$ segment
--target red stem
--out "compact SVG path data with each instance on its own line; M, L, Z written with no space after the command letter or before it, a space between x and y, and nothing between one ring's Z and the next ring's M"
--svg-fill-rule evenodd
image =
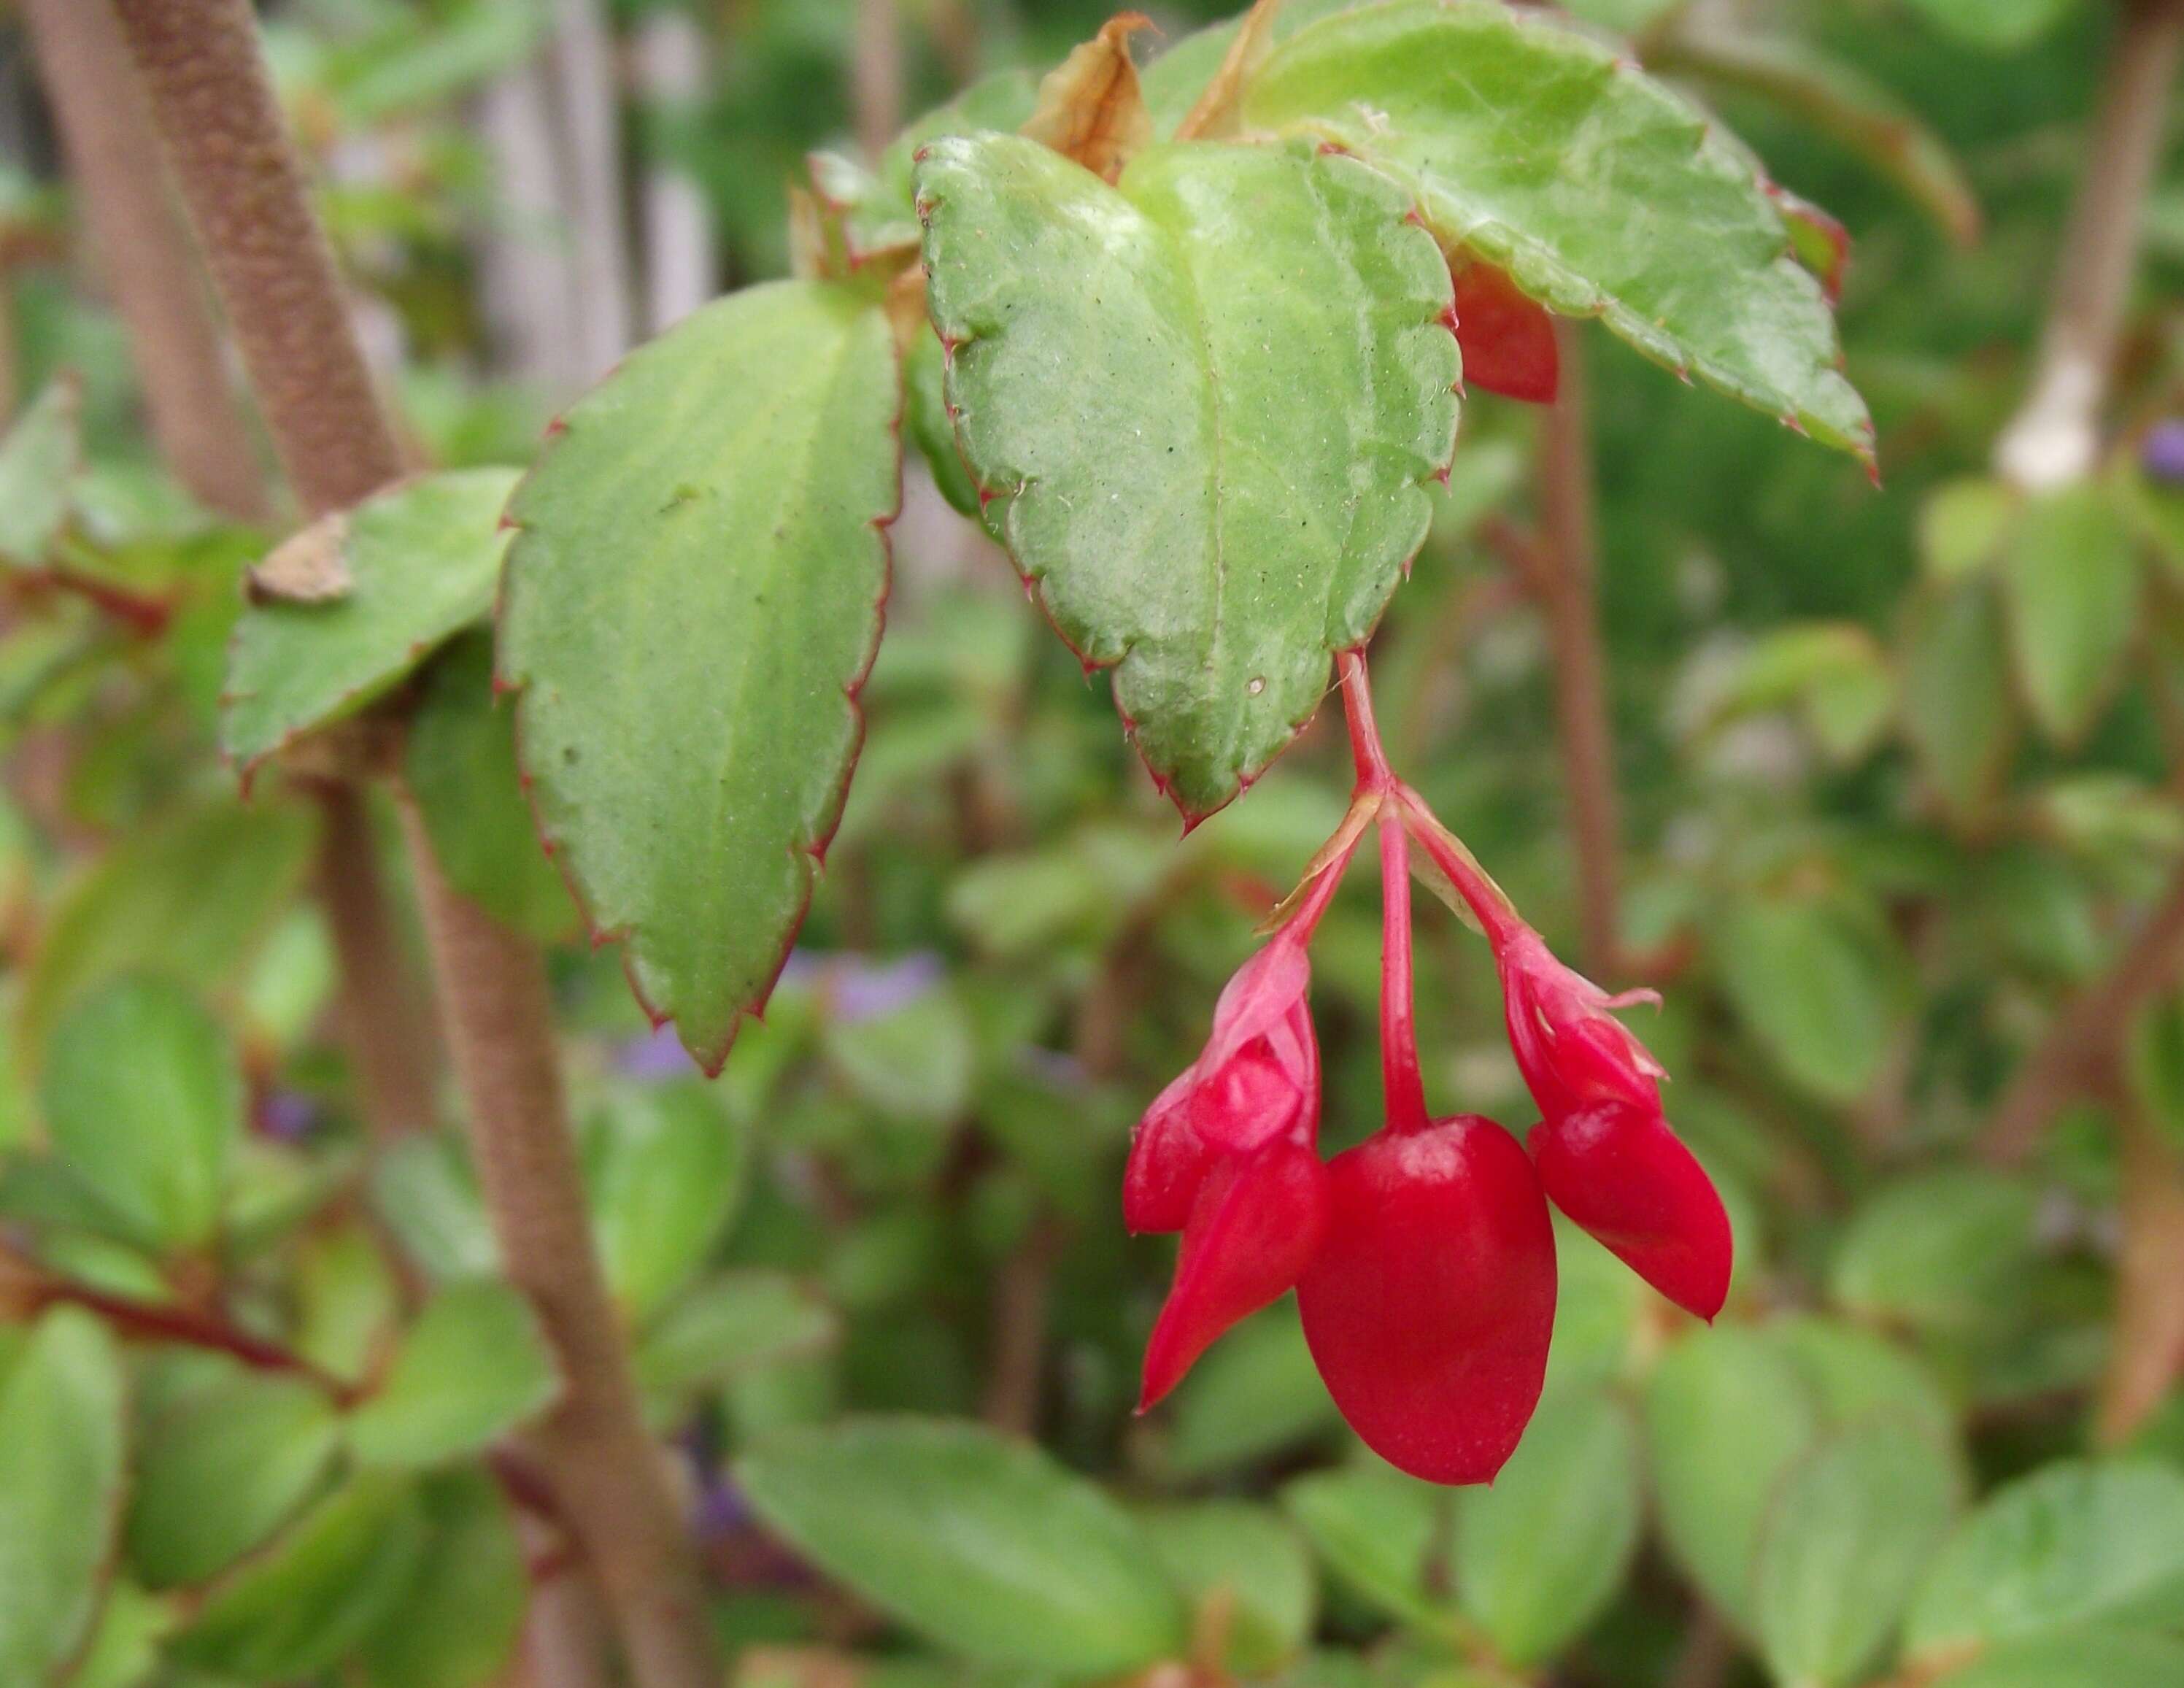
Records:
M1357 769L1357 791L1393 792L1398 784L1387 760L1374 716L1365 660L1362 649L1340 652L1337 660L1354 760Z
M1429 1124L1417 1047L1412 982L1412 949L1407 839L1400 816L1384 810L1379 821L1384 902L1384 946L1381 1015L1384 1099L1390 1129L1400 1133L1423 1130Z

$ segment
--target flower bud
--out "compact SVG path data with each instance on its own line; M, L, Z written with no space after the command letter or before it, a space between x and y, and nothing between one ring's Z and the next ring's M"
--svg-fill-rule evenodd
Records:
M1613 1252L1658 1291L1696 1317L1712 1321L1726 1300L1733 1260L1733 1243L1728 1217L1712 1181L1686 1146L1670 1131L1659 1113L1609 1105L1551 1118L1534 1128L1527 1140L1546 1194L1556 1207Z
M1454 277L1454 316L1465 384L1519 400L1544 404L1553 402L1559 387L1558 351L1552 315L1523 292L1503 270L1483 262L1458 265Z
M1320 1101L1319 1054L1306 1004L1310 967L1301 942L1284 932L1246 961L1222 991L1208 1042L1197 1059L1154 1100L1134 1133L1124 1182L1124 1217L1132 1233L1182 1231L1192 1221L1201 1185L1216 1163L1279 1140L1310 1145L1316 1140Z
M1496 946L1509 1039L1522 1074L1542 1113L1548 1119L1608 1103L1660 1113L1658 1082L1666 1072L1636 1037L1607 1011L1658 998L1645 990L1613 996L1557 960L1535 932L1518 925Z
M1305 1333L1319 1370L1344 1418L1376 1453L1410 1474L1445 1485L1490 1482L1514 1450L1536 1404L1544 1379L1557 1295L1553 1232L1536 1172L1515 1139L1486 1118L1457 1116L1400 1134L1384 1130L1329 1162L1325 1235L1298 1286Z

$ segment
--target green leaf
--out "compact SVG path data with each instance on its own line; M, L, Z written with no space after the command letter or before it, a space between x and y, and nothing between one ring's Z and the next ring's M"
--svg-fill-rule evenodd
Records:
M1871 462L1873 431L1863 402L1840 372L1840 347L1819 285L1791 255L1788 232L1741 148L1719 134L1703 113L1650 78L1611 46L1549 19L1485 0L1395 0L1329 17L1275 47L1245 87L1242 117L1253 128L1302 131L1336 142L1413 188L1428 223L1447 246L1468 249L1507 272L1520 288L1558 315L1596 317L1637 350ZM1642 205L1640 220L1615 210Z
M1935 1688L2170 1688L2184 1679L2184 1643L2166 1635L2094 1630L2034 1641L2008 1642L1985 1652L1964 1668L1949 1672L1936 1680Z
M1284 1301L1235 1326L1194 1367L1175 1394L1171 1435L1162 1451L1162 1468L1179 1479L1206 1476L1251 1464L1330 1433L1341 1421L1316 1371L1293 1301Z
M40 1055L58 1018L92 988L125 973L154 973L209 994L229 986L256 945L270 933L303 878L313 833L309 813L295 806L262 801L250 807L222 802L193 807L139 827L109 850L59 899L25 984L20 1022L25 1048Z
M0 437L0 563L25 571L46 567L70 513L70 487L84 466L81 437L81 383L70 375L53 381Z
M1142 1530L1101 1490L1066 1472L1040 1451L965 1423L907 1419L871 1419L777 1435L738 1462L738 1478L759 1514L827 1574L951 1651L980 1661L1083 1678L1118 1674L1184 1653L1187 1618Z
M403 766L403 782L419 810L436 860L449 883L509 928L548 943L567 938L579 925L579 913L559 872L543 850L516 768L513 710L499 705L493 691L493 640L482 630L459 635L427 670L407 729Z
M1815 1440L1819 1429L1815 1407L1789 1355L1759 1331L1719 1324L1678 1343L1662 1361L1649 1382L1644 1413L1655 1491L1669 1547L1719 1610L1749 1631L1758 1624L1752 1568L1770 1500L1784 1474Z
M1279 1669L1301 1652L1312 1632L1318 1607L1312 1563L1293 1529L1279 1514L1265 1507L1242 1501L1212 1501L1195 1505L1163 1507L1141 1514L1141 1522L1166 1571L1197 1612L1217 1598L1231 1602L1223 1659L1229 1669L1249 1677L1262 1677Z
M2032 1259L2039 1195L2030 1184L2004 1173L1974 1167L1956 1167L1899 1179L1872 1196L1855 1214L1838 1244L1830 1277L1830 1290L1838 1303L1852 1312L1899 1320L1931 1329L1964 1329L1975 1325L2012 1299L2008 1290Z
M2088 482L2035 501L2025 509L2002 556L2013 654L2033 716L2050 738L2067 744L2082 737L2121 678L2122 660L2139 620L2140 568L2135 535L2106 487Z
M499 1677L515 1648L529 1593L523 1552L505 1501L483 1471L465 1468L426 1482L421 1491L427 1534L411 1593L362 1644L360 1668L368 1688L476 1688Z
M714 303L632 356L570 413L510 506L520 531L508 559L499 654L504 680L519 688L518 730L541 827L598 930L621 937L633 988L710 1072L722 1063L740 1017L761 1004L809 902L815 862L838 817L861 731L855 697L877 646L888 566L884 528L900 501L896 363L886 318L851 291L823 283L776 283Z
M854 1019L834 1017L822 1035L826 1056L850 1093L887 1118L942 1126L959 1118L970 1103L975 1056L969 1020L959 995L945 985L925 990L911 1001L884 1013Z
M1864 1326L1814 1314L1795 1314L1775 1318L1763 1328L1767 1338L1788 1355L1811 1390L1825 1423L1840 1428L1880 1416L1895 1423L1944 1450L1953 1451L1958 1442L1956 1411L1942 1385L1920 1356Z
M477 1451L546 1408L559 1390L553 1359L535 1315L519 1291L502 1283L478 1281L450 1286L432 1297L405 1336L381 1388L348 1418L348 1443L357 1460L368 1466L418 1467L437 1464Z
M2005 51L2025 46L2055 25L2077 6L2077 0L1910 0L1910 3L1941 27L1973 44Z
M153 1597L124 1580L111 1582L98 1619L75 1667L66 1679L67 1688L143 1688L159 1669L160 1644L176 1620L170 1602Z
M245 1093L236 1056L221 1028L182 987L161 980L125 978L87 997L58 1026L49 1050L41 1091L51 1140L62 1162L139 1244L158 1251L184 1251L206 1246L219 1228L230 1162L241 1126Z
M1840 762L1853 760L1871 749L1895 710L1895 686L1880 646L1868 630L1852 623L1818 622L1780 627L1755 640L1709 689L1702 720L1706 728L1764 711L1797 708L1820 748Z
M594 1229L610 1285L621 1306L640 1324L697 1273L724 1233L743 1196L748 1136L706 1085L694 1081L618 1092L587 1133L587 1178Z
M1878 175L1893 183L1958 245L1970 246L1979 237L1982 219L1977 198L1959 164L1942 139L1897 95L1852 65L1796 38L1769 39L1704 28L1674 31L1659 50L1646 54L1649 69L1690 74L1710 86L1755 94L1843 145Z
M1518 1668L1538 1664L1552 1657L1585 1630L1612 1600L1630 1568L1638 1544L1641 1504L1638 1438L1629 1412L1603 1393L1570 1390L1544 1401L1514 1454L1491 1486L1464 1490L1457 1494L1456 1581L1460 1607L1486 1634L1500 1659Z
M1950 589L1915 597L1906 616L1903 650L1903 706L1907 734L1958 819L1976 822L1992 806L2008 770L2016 738L2016 710L2009 684L2002 607L1991 582L1973 577Z
M249 1681L289 1681L315 1675L342 1659L380 1624L414 1587L426 1545L427 1525L414 1490L387 1475L374 1474L357 1479L327 1500L212 1593L170 1649L179 1663Z
M222 719L222 746L247 783L259 763L300 736L353 715L405 677L448 638L489 611L508 537L499 521L518 475L510 469L478 469L436 474L404 482L319 523L282 547L309 548L311 567L346 575L347 588L318 602L262 594L239 620L232 644Z
M1404 219L1408 203L1384 178L1351 160L1289 148L1200 144L1148 148L1113 187L1035 142L989 135L936 142L917 170L932 320L953 350L946 383L965 461L993 500L986 513L1062 636L1089 664L1114 666L1114 698L1150 769L1190 816L1217 810L1275 757L1318 707L1333 652L1363 639L1425 535L1431 507L1421 484L1451 461L1457 411L1446 265L1429 237Z
M937 487L951 507L962 515L976 519L982 517L977 487L958 450L944 389L946 358L937 333L919 332L905 355L905 432L925 459Z
M722 1273L705 1279L668 1306L643 1335L633 1357L638 1381L655 1423L670 1423L685 1409L690 1397L702 1389L724 1386L784 1362L825 1352L839 1340L839 1321L815 1290L784 1273L751 1268Z
M1864 1422L1822 1443L1788 1473L1772 1503L1755 1564L1757 1622L1763 1652L1777 1680L1802 1688L1846 1688L1864 1680L1903 1614L1914 1586L1947 1535L1957 1505L1958 1479L1948 1452L1901 1422L1883 1417Z
M2184 1474L2154 1462L2131 1462L2104 1465L2070 1462L2052 1464L1998 1490L1961 1527L1919 1590L1907 1628L1906 1647L1914 1656L1945 1655L1962 1645L2035 1639L2091 1625L2175 1627L2184 1623Z
M498 1247L461 1140L449 1133L420 1133L407 1137L380 1155L372 1174L375 1206L398 1236L404 1251L433 1280L443 1283L493 1275L500 1269Z
M44 1317L0 1381L0 1681L34 1688L75 1652L91 1629L117 1528L125 1479L125 1384L118 1357L105 1329L87 1313L64 1308Z
M130 1564L146 1586L155 1591L207 1581L268 1539L315 1491L340 1445L338 1418L325 1392L309 1383L209 1358L189 1372L147 1418L125 1536Z
M1428 1587L1430 1572L1451 1537L1455 1496L1384 1466L1362 1464L1297 1478L1281 1490L1281 1504L1302 1529L1318 1556L1356 1593L1399 1619L1435 1634L1450 1634L1452 1621L1440 1594Z
M1730 999L1743 1020L1788 1077L1818 1097L1839 1104L1852 1103L1873 1084L1887 1054L1902 965L1882 938L1843 905L1827 898L1750 899L1733 905L1723 916L1713 945Z
M1931 492L1920 509L1918 525L1920 558L1925 571L1938 582L1952 582L1980 571L1998 557L2022 505L2022 493L2008 483L1982 476L1969 476L1946 482Z

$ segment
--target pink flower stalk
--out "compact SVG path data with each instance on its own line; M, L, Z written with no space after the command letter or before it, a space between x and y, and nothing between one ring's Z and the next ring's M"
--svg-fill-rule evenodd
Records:
M1677 1303L1710 1318L1725 1298L1732 1247L1726 1216L1707 1175L1665 1123L1658 1090L1664 1070L1609 1011L1650 994L1613 997L1558 962L1463 848L1390 771L1375 728L1361 655L1339 658L1358 777L1351 812L1316 863L1294 912L1224 988L1205 1050L1156 1100L1135 1132L1125 1177L1124 1212L1131 1230L1183 1233L1176 1277L1147 1345L1140 1411L1162 1397L1223 1329L1294 1286L1314 1362L1347 1422L1380 1456L1413 1475L1446 1484L1490 1481L1518 1445L1544 1384L1557 1286L1551 1201ZM1413 835L1477 916L1500 966L1511 1047L1544 1117L1524 1145L1488 1118L1430 1114L1418 1056L1413 1000L1409 848ZM1385 1123L1362 1143L1323 1165L1316 1151L1322 1081L1308 1004L1308 942L1368 825L1379 822L1384 905L1381 1031Z

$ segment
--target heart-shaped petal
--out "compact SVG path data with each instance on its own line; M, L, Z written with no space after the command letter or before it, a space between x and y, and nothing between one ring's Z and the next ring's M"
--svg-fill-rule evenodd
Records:
M1344 1417L1375 1452L1412 1475L1448 1485L1490 1481L1513 1451L1536 1405L1544 1379L1557 1291L1552 1227L1536 1173L1516 1139L1489 1119L1457 1116L1411 1132L1384 1131L1329 1162L1327 1233L1298 1287L1305 1332L1318 1368Z

